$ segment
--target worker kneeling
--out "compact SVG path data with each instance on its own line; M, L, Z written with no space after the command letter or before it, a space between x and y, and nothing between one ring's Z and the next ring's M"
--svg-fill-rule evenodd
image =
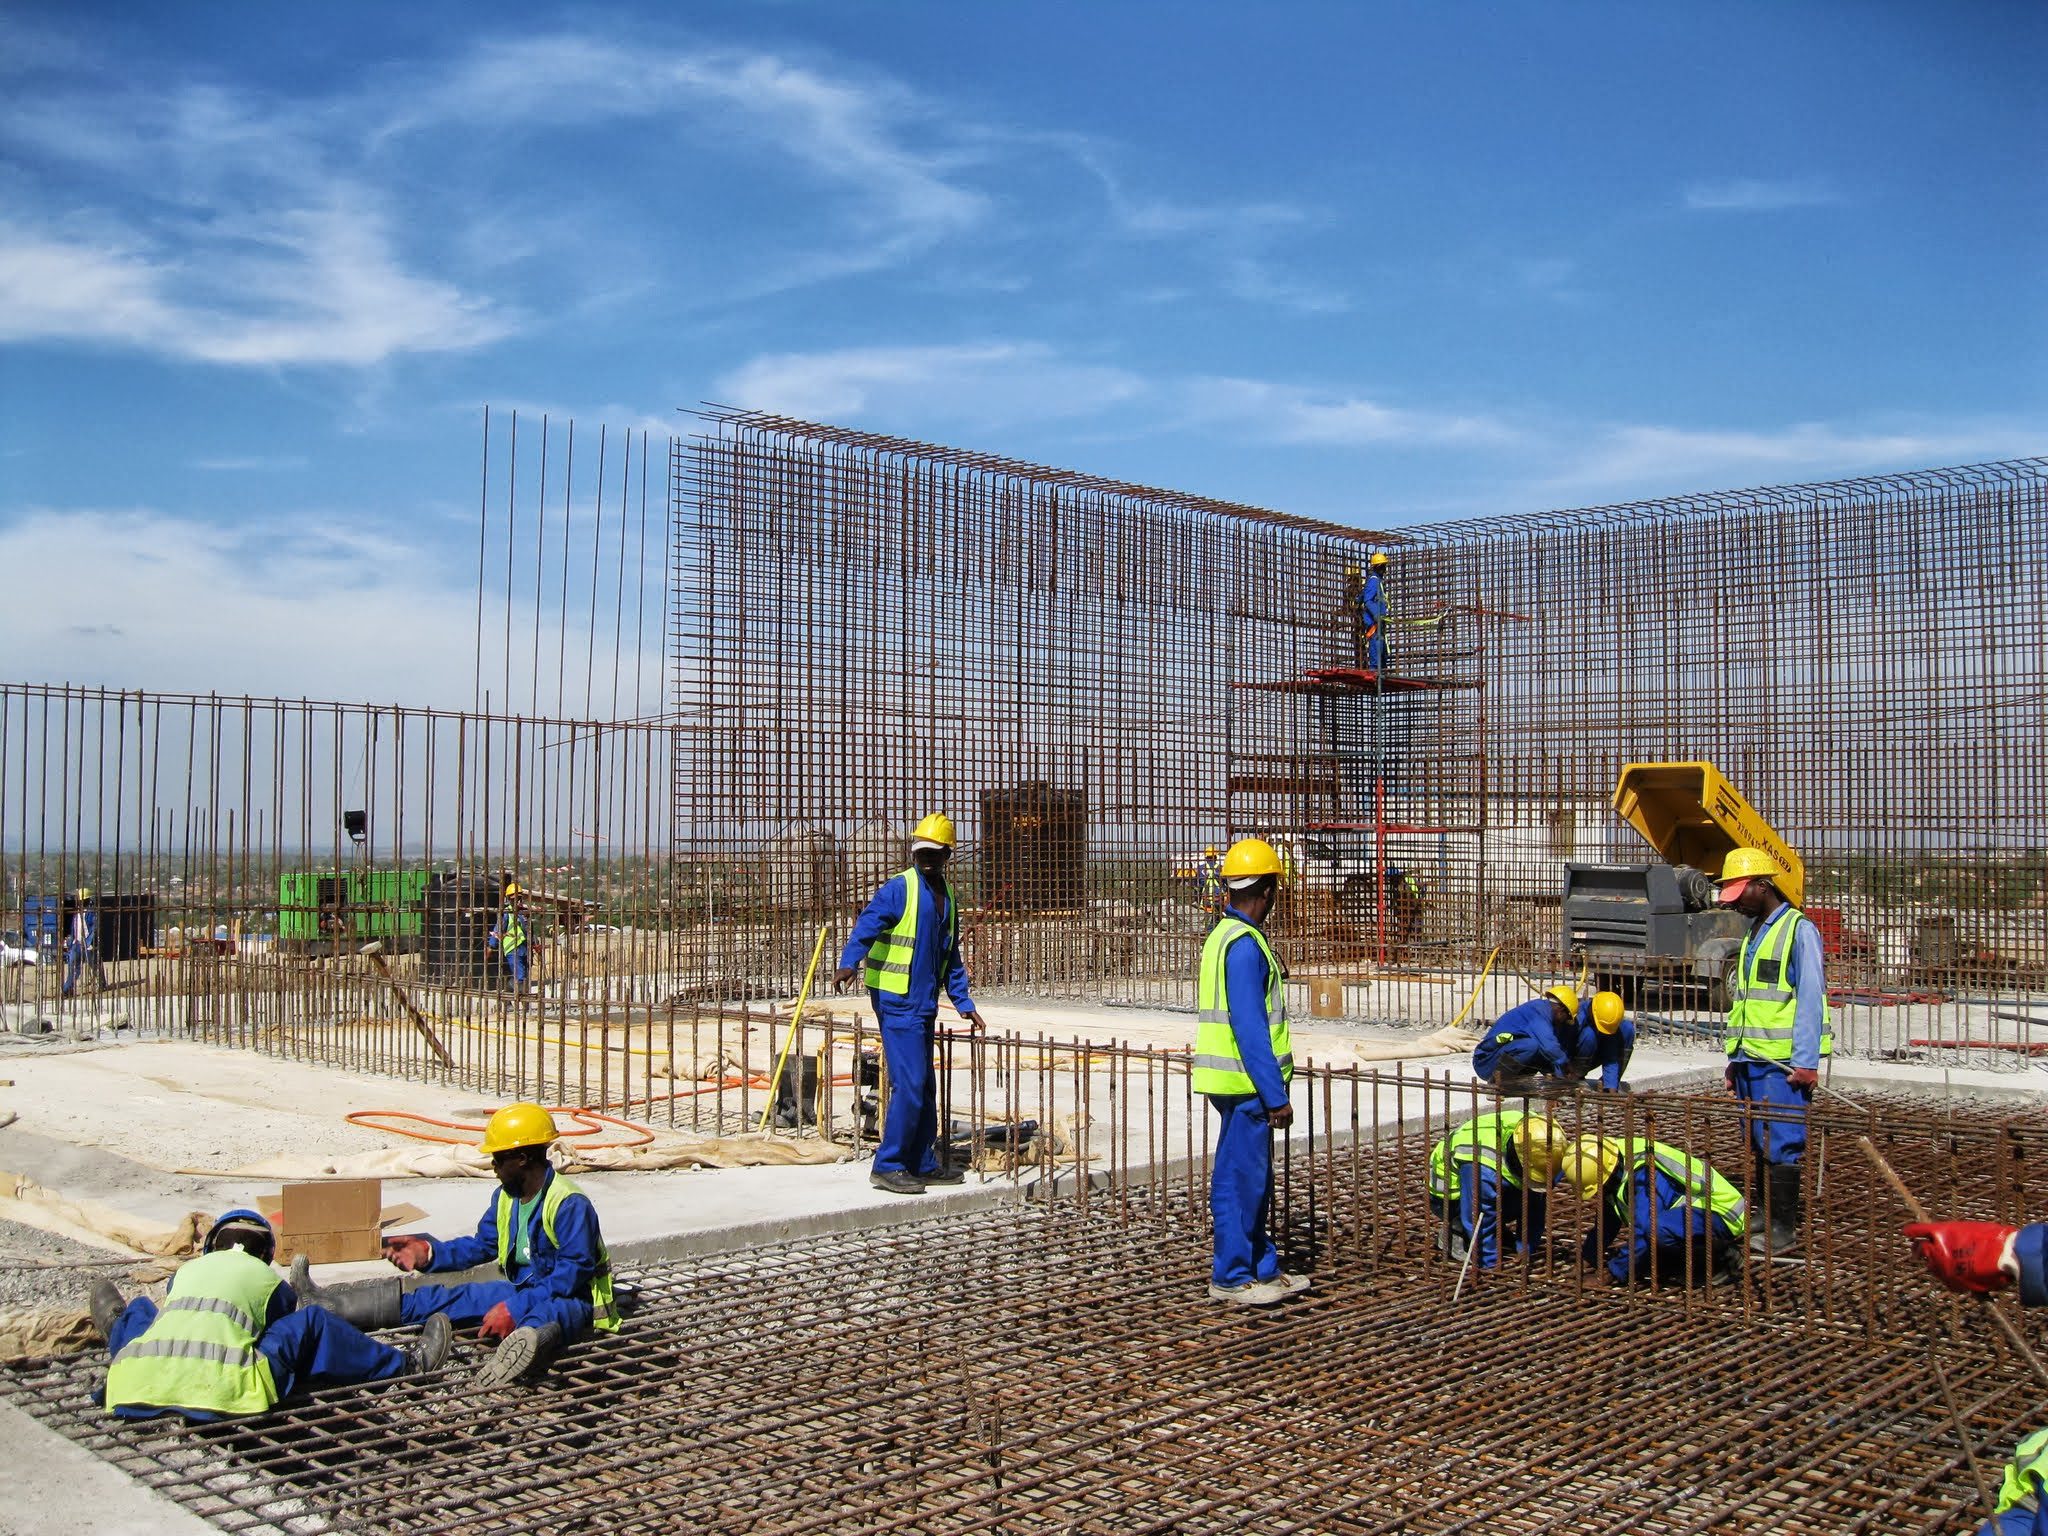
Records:
M1624 999L1613 991L1599 991L1580 1005L1577 1020L1567 1036L1572 1039L1570 1076L1580 1080L1598 1069L1601 1089L1608 1092L1629 1092L1624 1076L1633 1053L1637 1031L1626 1015Z
M1475 1245L1479 1264L1496 1268L1510 1249L1526 1255L1540 1245L1546 1224L1548 1188L1556 1177L1558 1152L1565 1146L1565 1138L1544 1115L1512 1110L1481 1115L1454 1130L1431 1150L1428 1173L1430 1206L1438 1220L1439 1246L1451 1259L1461 1261Z
M445 1363L452 1331L447 1316L427 1315L417 1343L402 1350L371 1338L342 1318L317 1308L300 1308L294 1292L272 1267L276 1236L266 1219L251 1209L234 1209L219 1217L206 1235L202 1254L176 1271L161 1309L145 1296L124 1302L112 1281L102 1279L92 1289L88 1309L112 1356L101 1399L109 1412L123 1418L152 1418L173 1412L195 1422L262 1413L297 1393L430 1372Z
M1739 1188L1698 1158L1665 1143L1634 1143L1631 1150L1615 1139L1586 1134L1565 1149L1561 1161L1561 1177L1585 1200L1595 1202L1593 1224L1585 1241L1581 1261L1594 1268L1595 1284L1657 1281L1660 1285L1701 1285L1734 1278L1739 1262L1739 1248L1746 1226L1746 1206Z
M335 1311L362 1327L384 1327L445 1313L456 1326L477 1324L479 1338L499 1345L475 1379L485 1386L508 1383L544 1365L560 1348L592 1331L613 1332L620 1326L610 1264L593 1204L577 1185L552 1167L546 1153L557 1135L551 1114L538 1104L517 1103L498 1110L487 1124L482 1144L501 1186L473 1236L448 1240L415 1233L384 1238L384 1256L405 1271L459 1271L493 1260L507 1278L501 1281L405 1288L399 1277L326 1287L314 1286L302 1256L292 1267L292 1284L303 1301Z
M1576 1040L1576 1023L1582 1007L1576 988L1562 984L1550 988L1541 996L1508 1011L1492 1022L1474 1051L1472 1064L1475 1077L1509 1090L1530 1086L1541 1077L1565 1078L1570 1075L1571 1059L1561 1042L1566 1039Z

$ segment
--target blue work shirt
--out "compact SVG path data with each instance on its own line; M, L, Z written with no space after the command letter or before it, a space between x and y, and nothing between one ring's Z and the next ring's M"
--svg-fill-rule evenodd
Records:
M1358 604L1362 620L1368 626L1383 622L1388 615L1389 605L1381 579L1377 574L1369 574L1364 582L1359 595Z
M1783 921L1799 922L1790 946L1788 983L1795 995L1795 1015L1792 1054L1788 1064L1791 1069L1817 1069L1820 1061L1819 1045L1826 1018L1824 959L1819 932L1812 922L1796 916L1797 909L1783 902L1770 916L1754 924L1743 945L1742 963L1746 967L1766 934ZM1747 1051L1738 1049L1734 1059L1755 1060Z
M1596 1066L1600 1072L1601 1088L1611 1092L1619 1088L1636 1041L1636 1031L1632 1020L1625 1017L1614 1035L1602 1035L1591 1022L1589 1002L1583 1002L1574 1025L1575 1043L1570 1053L1572 1069L1590 1073Z
M920 875L913 876L920 905L907 994L870 993L879 1009L929 1015L936 1012L941 977L954 1008L963 1016L976 1010L955 932L949 937L947 886L942 881L938 892ZM894 876L880 887L859 916L838 963L841 969L861 967L872 944L895 927L904 913L904 881Z
M1257 1096L1265 1109L1274 1110L1290 1103L1288 1088L1272 1048L1270 1023L1265 1000L1272 970L1260 945L1248 935L1240 934L1226 949L1224 961L1224 985L1230 1025L1245 1072L1252 1079ZM1227 902L1224 913L1252 926L1261 926Z
M1501 1057L1516 1042L1529 1042L1543 1059L1552 1075L1562 1076L1569 1070L1570 1060L1559 1042L1552 1020L1553 1001L1547 997L1539 997L1510 1010L1496 1019L1486 1031L1473 1056L1474 1072L1481 1077L1491 1077Z
M1611 1202L1622 1173L1616 1172L1602 1189L1597 1218L1584 1243L1583 1258L1590 1265L1611 1245L1618 1249L1606 1264L1613 1280L1626 1284L1633 1274L1641 1279L1649 1276L1652 1247L1682 1245L1704 1234L1711 1240L1732 1241L1733 1233L1709 1209L1696 1203L1687 1205L1687 1188L1652 1163L1629 1173L1634 1242L1628 1243L1629 1228L1617 1221Z
M550 1242L540 1219L546 1191L558 1174L550 1166L536 1195L526 1206L526 1249L531 1258L524 1264L508 1257L505 1277L515 1288L557 1298L592 1302L592 1286L599 1264L600 1229L595 1209L587 1194L568 1195L556 1213L555 1240ZM494 1193L473 1236L451 1239L428 1238L432 1248L428 1271L462 1270L498 1260L496 1197Z

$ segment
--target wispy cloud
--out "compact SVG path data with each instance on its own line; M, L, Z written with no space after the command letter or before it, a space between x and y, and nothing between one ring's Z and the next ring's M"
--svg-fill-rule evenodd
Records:
M1849 475L1902 467L1925 467L2041 452L2048 448L2048 427L2004 422L1933 423L1913 430L1871 431L1824 423L1801 423L1769 430L1718 430L1628 423L1592 429L1581 436L1584 447L1575 462L1550 483L1572 489L1652 487L1667 491L1807 477Z
M1737 178L1725 180L1696 182L1686 187L1682 195L1683 206L1689 210L1711 212L1751 212L1836 204L1843 201L1841 194L1824 182L1811 180L1775 180Z
M1145 382L1127 370L1065 359L1041 344L999 342L967 345L851 348L821 352L772 354L754 359L720 379L714 387L721 402L809 418L903 421L924 418L998 426L1100 412L1130 402L1147 392Z
M258 456L216 456L196 458L188 461L190 468L211 472L267 472L297 470L305 467L309 461L301 455Z
M1505 446L1521 435L1507 424L1482 415L1438 412L1392 406L1359 396L1255 379L1211 377L1187 380L1176 389L1188 420L1231 428L1255 439L1293 445L1358 447L1424 443Z

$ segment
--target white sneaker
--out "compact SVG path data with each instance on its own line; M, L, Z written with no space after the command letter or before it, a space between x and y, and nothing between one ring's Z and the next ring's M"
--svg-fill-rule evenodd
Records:
M1289 1295L1301 1294L1311 1288L1312 1280L1309 1275L1297 1273L1283 1273L1275 1277L1274 1281L1266 1283L1282 1285L1285 1289L1284 1294Z
M1237 1286L1223 1286L1211 1283L1208 1293L1211 1299L1247 1306L1271 1306L1291 1294L1282 1282L1276 1281L1256 1281Z

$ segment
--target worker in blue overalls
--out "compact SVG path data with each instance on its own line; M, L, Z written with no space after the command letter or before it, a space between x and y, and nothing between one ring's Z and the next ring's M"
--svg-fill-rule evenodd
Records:
M88 1308L94 1326L106 1340L112 1363L97 1398L117 1418L144 1419L175 1413L194 1423L260 1413L299 1393L439 1370L450 1350L451 1324L445 1315L426 1318L417 1343L400 1349L371 1338L343 1318L317 1308L299 1308L297 1297L271 1266L277 1242L269 1221L252 1209L234 1209L217 1218L205 1236L201 1254L176 1270L161 1308L145 1296L124 1301L112 1279L101 1279L91 1289Z
M65 967L61 987L62 997L72 996L84 968L89 964L93 971L97 989L104 992L108 984L99 944L99 914L91 888L80 888L77 892L69 932L63 945Z
M1595 1209L1583 1246L1582 1261L1593 1270L1591 1284L1703 1285L1734 1277L1746 1221L1746 1205L1739 1188L1703 1160L1666 1143L1583 1135L1565 1149L1559 1164L1562 1180Z
M1294 1068L1285 999L1285 972L1262 930L1278 899L1284 864L1277 849L1259 838L1234 842L1223 859L1226 909L1203 943L1197 978L1197 1031L1191 1073L1193 1091L1206 1096L1219 1117L1210 1193L1213 1250L1209 1297L1233 1304L1265 1307L1309 1287L1308 1276L1284 1273L1266 1227L1272 1190L1272 1134L1289 1130L1294 1116L1289 1092Z
M1598 1069L1601 1088L1608 1092L1629 1092L1624 1076L1632 1056L1637 1033L1620 994L1603 989L1581 1003L1568 1037L1572 1042L1568 1051L1571 1075L1581 1079Z
M1937 1278L1950 1290L1987 1297L2018 1282L2021 1306L2048 1306L2048 1222L2016 1228L1993 1222L1949 1222L1910 1223L1903 1231ZM2048 1536L2048 1428L2021 1438L2003 1476L1994 1514L1978 1529L1977 1536Z
M1199 900L1203 911L1213 919L1220 917L1225 905L1224 889L1219 849L1213 844L1206 846L1197 873Z
M863 964L889 1077L889 1103L869 1178L872 1186L894 1194L921 1195L929 1184L961 1184L963 1170L945 1165L939 1154L933 1060L939 992L942 982L955 1009L977 1034L986 1026L970 995L968 975L960 953L958 904L944 872L956 844L955 826L944 813L932 813L919 821L911 837L911 868L883 883L862 912L843 950L834 978L836 990L850 984Z
M508 881L503 889L504 903L497 920L486 940L487 946L496 949L512 982L515 996L526 993L530 967L531 928L523 890L517 883Z
M405 1288L399 1277L331 1286L314 1285L303 1255L294 1260L290 1279L302 1302L332 1309L362 1328L392 1327L444 1312L456 1326L476 1325L478 1338L498 1346L475 1380L483 1386L506 1384L545 1365L562 1347L592 1331L617 1332L621 1319L609 1256L592 1202L575 1183L554 1169L546 1153L557 1135L551 1113L536 1103L517 1103L497 1110L487 1123L480 1149L490 1157L500 1188L472 1236L443 1240L424 1234L393 1235L383 1239L384 1257L406 1272L460 1271L495 1261L504 1280Z
M1820 1059L1832 1054L1821 939L1815 926L1779 892L1782 867L1763 850L1744 848L1729 853L1720 876L1718 902L1748 917L1751 925L1739 953L1725 1038L1727 1087L1740 1098L1768 1112L1750 1116L1757 1194L1765 1220L1751 1223L1750 1251L1761 1256L1788 1252L1800 1245L1801 1169L1806 1142L1806 1114L1816 1088Z
M1389 561L1384 551L1375 551L1368 561L1368 570L1356 600L1356 662L1359 667L1378 673L1384 670L1388 661L1386 636L1389 607L1385 584Z
M1534 1079L1545 1077L1562 1079L1570 1075L1570 1058L1560 1040L1574 1037L1574 1025L1581 1006L1576 988L1565 983L1547 988L1543 995L1506 1012L1486 1027L1472 1057L1473 1073L1481 1080L1509 1090L1529 1087Z
M1428 1168L1429 1205L1437 1223L1439 1249L1449 1258L1461 1262L1473 1246L1481 1267L1497 1268L1508 1253L1531 1254L1541 1242L1546 1227L1548 1190L1555 1178L1565 1138L1545 1115L1517 1110L1502 1110L1479 1115L1456 1128L1432 1147Z

